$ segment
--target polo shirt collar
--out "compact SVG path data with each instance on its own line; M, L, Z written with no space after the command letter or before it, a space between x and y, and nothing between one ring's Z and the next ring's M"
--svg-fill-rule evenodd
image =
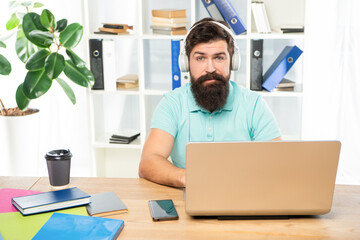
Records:
M229 83L229 95L228 95L226 104L219 110L216 111L228 110L226 111L231 111L233 108L234 102L234 98L233 81L230 80ZM206 110L201 107L197 104L195 99L191 90L191 84L188 84L188 86L187 90L190 95L190 97L188 101L189 107L189 111L192 112L200 111L208 112L208 110Z

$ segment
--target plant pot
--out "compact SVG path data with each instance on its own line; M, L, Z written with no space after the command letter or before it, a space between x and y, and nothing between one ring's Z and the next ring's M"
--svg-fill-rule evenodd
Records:
M39 148L40 114L39 112L28 115L22 116L0 116L0 144L1 148L0 155L0 176L35 176L39 175L39 165L41 160L39 157Z

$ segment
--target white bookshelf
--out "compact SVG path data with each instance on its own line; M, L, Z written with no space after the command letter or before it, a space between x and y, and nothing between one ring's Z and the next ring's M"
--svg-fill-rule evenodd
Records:
M136 0L132 1L120 0L83 0L85 24L85 34L88 39L100 39L111 40L115 42L116 63L116 75L120 76L130 73L135 73L139 75L139 88L135 90L112 91L94 90L88 93L92 143L94 175L112 177L137 177L137 167L139 163L142 148L150 129L152 113L163 94L171 90L171 39L178 40L185 36L152 35L150 27L151 23L151 10L163 8L186 9L189 24L188 28L195 22L209 15L200 0L178 0L174 1L156 0ZM240 70L232 73L232 79L246 88L250 88L250 55L252 39L264 39L264 52L263 63L265 72L286 45L297 45L304 52L287 74L287 78L296 82L295 92L260 92L274 113L279 123L284 139L301 139L301 130L303 67L303 60L306 53L304 42L304 34L280 34L280 25L285 24L305 25L305 0L264 0L272 31L272 34L257 34L255 27L251 9L251 0L230 0L236 10L247 27L247 33L235 37L240 50L242 63ZM141 134L139 138L130 144L109 144L106 136L110 133L118 131L123 128L130 128L139 129ZM132 34L116 36L112 35L92 34L105 22L123 23L135 26Z

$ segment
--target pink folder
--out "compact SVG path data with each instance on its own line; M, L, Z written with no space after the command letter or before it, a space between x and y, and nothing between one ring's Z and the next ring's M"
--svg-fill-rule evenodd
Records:
M11 198L35 194L41 192L28 190L19 189L7 188L2 188L4 189L0 189L0 213L13 212L17 212L18 210L13 206L11 202Z

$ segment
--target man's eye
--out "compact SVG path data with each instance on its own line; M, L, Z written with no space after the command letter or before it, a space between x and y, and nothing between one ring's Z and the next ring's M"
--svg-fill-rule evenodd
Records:
M200 61L204 60L204 57L198 57L196 58L199 62Z
M223 60L225 58L221 56L217 56L216 59L219 60Z

